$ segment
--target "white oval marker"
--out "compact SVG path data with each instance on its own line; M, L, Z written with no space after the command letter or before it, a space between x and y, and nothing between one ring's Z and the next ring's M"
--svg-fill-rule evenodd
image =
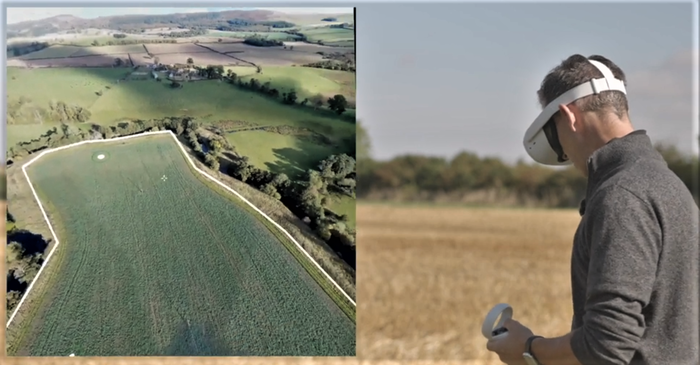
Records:
M499 334L494 335L493 333L495 329L502 328L504 323L506 319L512 318L513 312L513 308L509 305L504 303L500 303L493 307L489 312L486 317L482 325L482 335L487 339L495 339L507 335L507 331Z
M96 157L100 160L101 160L105 158L105 155L103 154L101 154Z

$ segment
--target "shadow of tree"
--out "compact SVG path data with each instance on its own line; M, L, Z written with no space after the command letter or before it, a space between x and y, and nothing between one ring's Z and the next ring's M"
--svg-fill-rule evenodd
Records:
M305 173L306 169L305 170L306 163L312 156L304 150L285 147L286 148L273 149L272 152L277 160L274 162L266 162L265 165L269 171L276 174L283 173L292 179L297 179Z
M17 242L23 247L25 251L25 255L33 255L37 253L44 254L51 240L45 240L41 235L33 233L29 231L21 229L17 229L7 234L7 242Z
M21 293L25 293L24 292L28 286L28 283L24 282L25 283L21 282L14 276L13 271L11 271L11 270L7 272L7 292L13 291L17 291Z

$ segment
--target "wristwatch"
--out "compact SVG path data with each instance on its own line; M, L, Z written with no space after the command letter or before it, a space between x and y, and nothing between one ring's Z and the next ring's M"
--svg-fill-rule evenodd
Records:
M525 346L525 350L523 354L523 357L527 365L542 365L536 358L532 352L531 349L532 343L535 339L542 338L544 338L541 336L533 335L527 339Z

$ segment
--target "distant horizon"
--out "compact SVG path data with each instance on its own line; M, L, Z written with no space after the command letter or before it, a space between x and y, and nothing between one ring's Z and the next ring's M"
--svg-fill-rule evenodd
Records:
M61 8L39 7L7 7L7 25L11 25L29 21L38 21L59 16L73 16L79 18L88 20L106 17L137 15L164 15L198 13L214 13L228 11L246 11L265 10L292 15L312 15L317 14L321 15L348 14L353 14L353 8L341 7L314 8L306 7L291 7L287 8L275 7L228 7L224 8L200 7L179 8L165 7L132 8L126 7L71 7Z

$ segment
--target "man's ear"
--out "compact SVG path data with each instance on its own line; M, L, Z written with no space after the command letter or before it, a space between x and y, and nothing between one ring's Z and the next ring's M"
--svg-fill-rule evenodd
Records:
M573 109L576 107L572 104L568 105L560 104L559 109L561 115L562 121L566 126L568 128L572 131L576 132L576 116Z

